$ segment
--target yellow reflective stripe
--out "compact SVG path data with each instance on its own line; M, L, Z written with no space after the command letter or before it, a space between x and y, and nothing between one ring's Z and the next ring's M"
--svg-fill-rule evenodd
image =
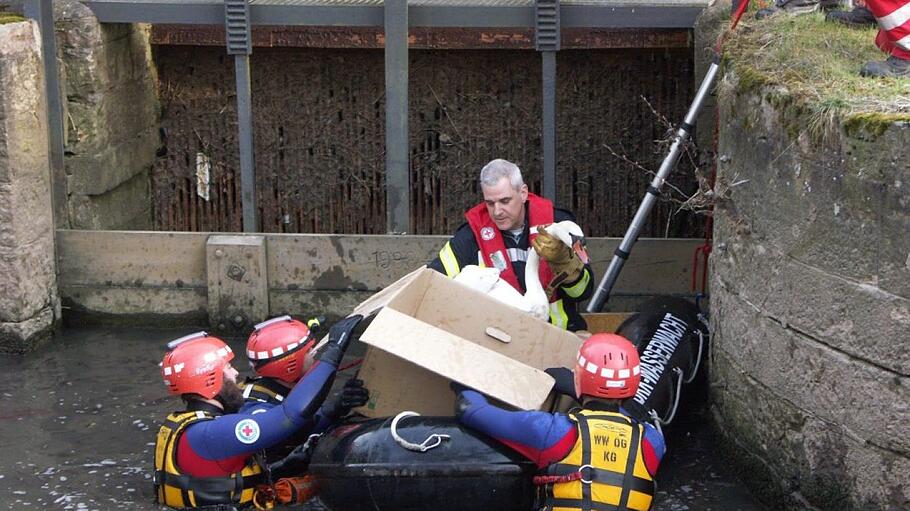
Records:
M583 273L581 278L579 279L577 283L569 287L563 287L564 292L570 297L575 298L582 295L588 284L590 280L590 274L587 269L583 269Z
M560 328L565 329L567 328L568 320L568 316L564 308L564 301L561 299L550 304L549 310L550 316L550 323Z
M451 245L448 241L443 248L439 252L439 256L448 277L453 278L460 272L460 267Z

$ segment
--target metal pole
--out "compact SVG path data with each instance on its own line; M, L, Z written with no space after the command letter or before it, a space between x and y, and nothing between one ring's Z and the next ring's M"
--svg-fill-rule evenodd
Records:
M560 0L535 0L535 49L541 53L542 93L542 140L543 162L543 184L542 188L543 196L555 202L556 197L556 52L560 49L561 39Z
M50 170L50 178L52 194L51 200L55 229L68 228L66 183L64 161L64 139L63 108L56 53L56 44L52 0L30 0L26 6L26 14L37 22L40 30L41 48L45 79L46 114Z
M226 45L228 54L235 56L235 81L236 85L241 177L242 220L244 232L255 232L259 231L258 216L258 207L256 199L256 181L255 177L251 95L251 82L249 56L252 52L249 5L247 0L224 0L225 12Z
M556 199L556 64L556 51L542 51L542 82L543 89L542 93L543 99L542 112L543 134L543 196L549 199L555 203Z
M235 67L240 154L243 228L244 232L258 232L258 210L256 198L256 185L254 159L251 96L251 85L249 56L237 54L235 58Z
M587 307L587 312L599 312L607 300L623 266L628 257L655 202L666 179L675 167L682 150L691 134L695 120L705 100L708 95L719 70L719 57L715 56L687 113L684 121L678 130L669 152L663 161L625 235L620 245L616 250L606 273L594 294Z
M387 232L392 233L403 233L410 232L410 188L408 122L408 13L407 0L386 0L384 4L386 116L386 183L387 205Z

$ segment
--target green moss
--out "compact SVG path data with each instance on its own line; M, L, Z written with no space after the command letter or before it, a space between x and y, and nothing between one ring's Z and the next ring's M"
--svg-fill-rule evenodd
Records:
M816 141L840 130L842 121L845 129L855 131L859 125L871 134L881 134L891 123L910 117L910 105L906 100L906 91L910 85L910 79L872 79L859 76L858 72L864 62L885 59L874 45L875 30L846 30L840 25L825 22L821 14L795 16L779 15L757 21L751 14L746 14L725 45L724 64L739 77L736 93L758 93L781 113L781 119L791 138L805 131Z
M854 137L859 135L864 132L872 135L873 139L882 135L889 127L898 122L910 122L910 113L892 113L870 112L862 112L848 115L843 122L844 129L847 134Z
M0 25L24 21L27 19L24 17L13 13L5 12L0 12Z

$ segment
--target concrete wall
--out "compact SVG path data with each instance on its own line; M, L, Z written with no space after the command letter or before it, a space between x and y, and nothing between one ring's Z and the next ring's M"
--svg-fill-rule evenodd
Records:
M60 289L64 302L64 315L68 322L104 321L209 324L210 303L224 303L208 295L220 287L210 269L224 264L207 254L208 233L130 232L60 230L58 234ZM433 258L447 238L439 236L390 236L267 234L265 238L265 270L240 272L246 277L255 273L266 280L269 314L323 314L336 317L348 313L361 301ZM658 294L688 294L690 285L691 257L700 240L646 240L639 241L616 286L614 295L605 311L633 311L639 302ZM596 277L601 278L619 239L593 238L588 240ZM248 317L240 329L266 318ZM223 328L233 328L229 317Z
M68 200L69 226L73 228L108 229L148 229L151 223L150 171L159 143L160 107L157 96L157 76L149 43L149 25L100 24L87 7L76 1L55 2L55 25L61 62L61 79L65 93L66 122L65 163Z
M59 316L54 261L54 235L50 193L50 176L46 121L46 106L43 95L44 79L35 24L27 21L0 25L0 149L0 352L25 352L49 337L55 321Z
M910 509L910 125L848 122L828 141L813 140L803 134L794 139L788 133L801 133L757 90L739 90L735 72L725 78L729 93L720 98L721 126L718 190L711 277L713 347L711 363L713 411L722 431L750 468L749 477L766 495L771 488L794 508L885 510Z

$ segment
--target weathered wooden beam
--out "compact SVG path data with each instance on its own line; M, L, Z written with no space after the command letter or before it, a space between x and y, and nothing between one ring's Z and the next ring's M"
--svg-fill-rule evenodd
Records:
M382 27L369 27L253 26L252 31L252 42L254 47L335 48L379 49L384 47L385 40ZM530 28L500 28L408 27L408 44L410 49L534 49L534 30ZM691 29L649 29L581 28L562 28L561 37L561 49L661 48L688 48L692 41ZM160 45L224 46L225 36L223 27L210 25L155 24L152 29L152 44Z

